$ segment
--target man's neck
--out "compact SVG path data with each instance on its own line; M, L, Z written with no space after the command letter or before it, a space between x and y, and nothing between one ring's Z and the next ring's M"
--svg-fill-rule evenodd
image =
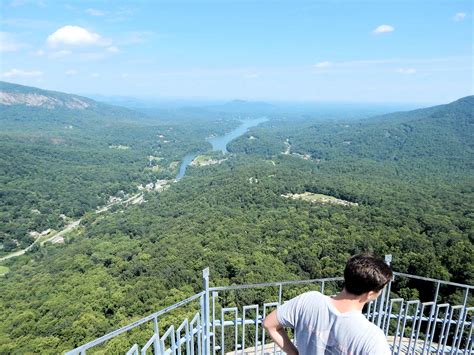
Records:
M354 311L362 312L362 310L366 302L365 297L361 296L354 295L349 293L344 289L339 293L331 298L331 302L337 310L341 313L345 313L349 312Z

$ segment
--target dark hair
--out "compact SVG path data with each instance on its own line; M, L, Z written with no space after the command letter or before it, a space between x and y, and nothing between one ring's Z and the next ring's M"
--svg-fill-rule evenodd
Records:
M392 271L389 265L388 265L382 260L366 254L360 254L351 257L347 263L344 272L344 287L347 292L356 295L361 295L370 291L378 292L392 279Z

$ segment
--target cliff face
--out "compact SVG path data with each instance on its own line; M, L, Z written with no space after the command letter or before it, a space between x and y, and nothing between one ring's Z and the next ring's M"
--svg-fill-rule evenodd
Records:
M16 92L0 91L0 105L23 105L35 107L40 107L49 109L62 108L75 109L82 110L93 106L91 103L81 98L73 96L66 98L59 98L37 93L22 93Z
M2 121L16 124L21 121L23 125L34 122L44 124L47 122L54 122L62 124L78 123L103 124L107 122L120 120L125 121L132 121L144 118L143 114L137 112L123 107L105 104L82 96L21 85L0 81L0 112Z

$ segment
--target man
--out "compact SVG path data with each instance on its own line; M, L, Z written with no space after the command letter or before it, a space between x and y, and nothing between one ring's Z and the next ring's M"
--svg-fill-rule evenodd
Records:
M364 305L378 297L387 283L392 279L392 269L383 261L368 255L361 254L352 257L348 260L344 272L344 288L340 293L332 297L325 296L318 292L308 292L294 298L280 306L265 318L263 325L276 344L285 352L290 355L297 354L305 355L336 354L372 354L379 355L392 354L383 331L365 318L362 313ZM292 343L284 328L294 328L295 345Z

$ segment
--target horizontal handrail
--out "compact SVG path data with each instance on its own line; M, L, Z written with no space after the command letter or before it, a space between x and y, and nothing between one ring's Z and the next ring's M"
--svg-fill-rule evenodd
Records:
M277 282L263 283L253 284L235 285L225 286L211 287L208 291L217 291L232 290L252 288L265 287L274 287L286 285L291 285L304 284L320 282L342 281L344 277L335 277L331 278L316 279L304 280L285 281Z
M438 283L446 285L454 286L463 288L468 289L474 289L474 286L470 285L457 283L453 282L436 279L425 277L414 275L403 273L398 272L394 272L392 273L396 276L401 276L409 278L417 279L425 281L429 281L434 283Z
M343 281L343 277L333 277L331 278L324 278L304 280L294 280L275 282L264 283L248 284L239 285L221 286L211 287L208 291L218 291L233 290L253 288L264 287L275 287L287 285L293 285L314 283L323 282L339 281ZM404 277L426 281L447 285L459 287L466 289L474 289L474 286L463 284L447 281L425 277L398 272L393 272L394 276Z

